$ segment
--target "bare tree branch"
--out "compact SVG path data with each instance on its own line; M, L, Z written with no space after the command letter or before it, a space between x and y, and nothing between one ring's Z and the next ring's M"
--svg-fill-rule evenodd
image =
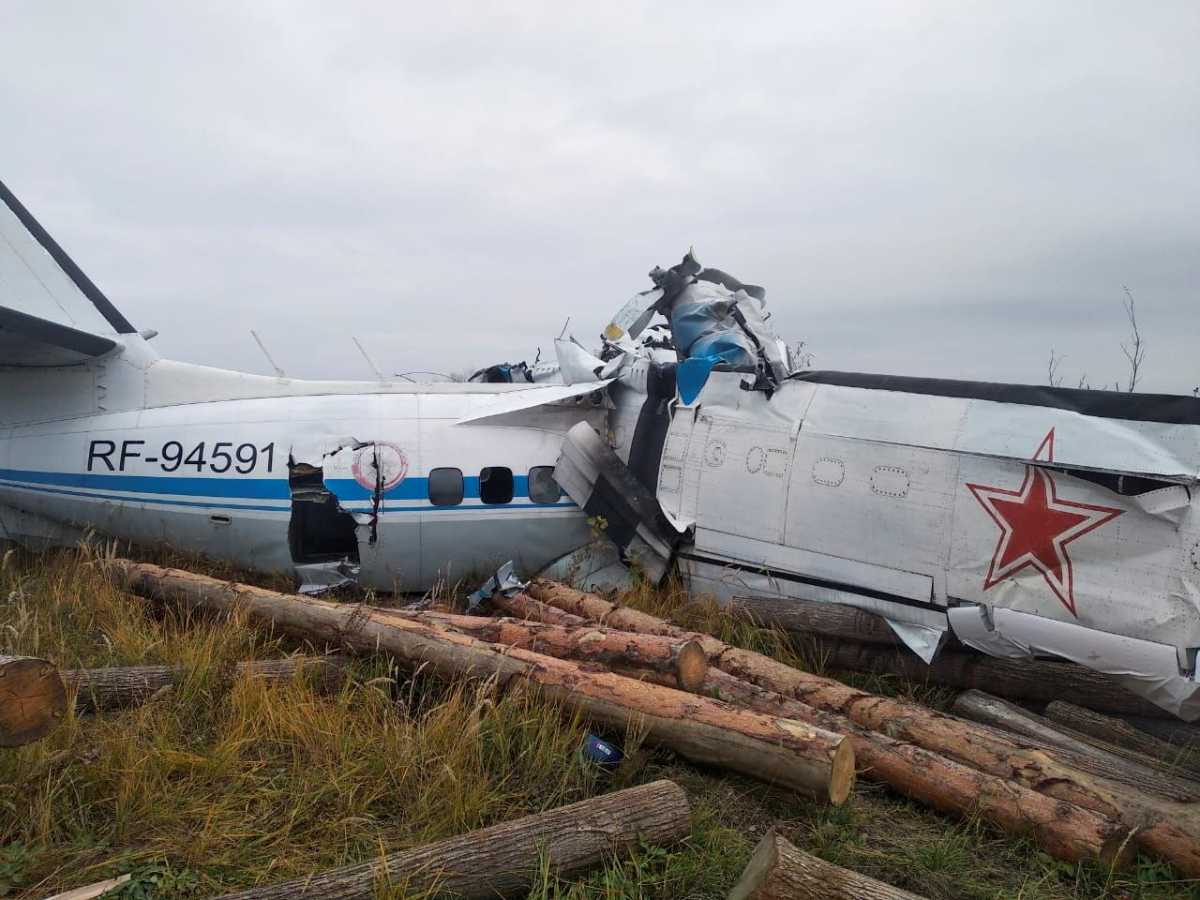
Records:
M1051 348L1048 363L1047 373L1048 385L1055 387L1061 387L1064 377L1058 374L1059 367L1066 356L1056 356L1054 348Z
M1140 370L1145 357L1146 349L1140 333L1136 317L1135 300L1129 287L1122 285L1125 296L1123 303L1131 329L1131 338L1129 343L1121 343L1121 349L1129 364L1129 371L1128 392L1134 391L1140 378ZM1120 390L1119 381L1115 389Z

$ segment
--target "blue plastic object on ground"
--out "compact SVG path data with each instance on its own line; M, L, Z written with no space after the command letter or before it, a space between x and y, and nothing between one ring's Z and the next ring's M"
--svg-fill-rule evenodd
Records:
M588 733L585 738L580 750L581 757L585 760L597 764L602 768L611 770L617 768L623 757L622 751L611 743L603 740L595 735Z

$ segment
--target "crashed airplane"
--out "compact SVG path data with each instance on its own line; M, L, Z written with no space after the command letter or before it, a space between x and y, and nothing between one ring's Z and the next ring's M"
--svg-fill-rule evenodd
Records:
M768 324L763 291L686 257L618 311L593 352L569 338L556 341L557 365L492 365L464 384L306 381L241 373L161 359L150 344L0 183L0 536L26 544L72 544L88 530L141 543L163 542L262 571L293 571L308 592L348 583L383 590L413 591L491 570L511 558L522 573L569 570L595 581L613 574L594 547L594 527L608 534L615 559L657 581L675 567L695 592L751 604L757 599L843 603L879 614L914 652L929 662L948 633L981 652L1002 657L1058 657L1117 676L1132 690L1185 719L1200 718L1200 499L1200 400L1184 397L800 370Z

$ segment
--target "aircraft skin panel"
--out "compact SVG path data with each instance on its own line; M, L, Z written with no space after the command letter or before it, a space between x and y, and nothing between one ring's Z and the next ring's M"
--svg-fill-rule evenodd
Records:
M293 490L289 483L289 462L304 462L321 470L318 483L353 520L363 585L380 589L423 590L435 575L481 573L520 543L533 571L585 543L591 537L585 518L566 496L551 504L529 499L528 469L536 464L553 466L564 431L582 415L603 416L603 411L538 410L538 428L473 424L470 442L454 424L466 397L443 419L421 420L417 396L325 397L216 402L31 425L0 432L0 504L54 521L87 523L106 534L143 542L167 542L265 571L288 571L296 561L289 548L289 526L293 517ZM428 499L428 469L439 466L462 467L465 495L458 506L434 507ZM479 471L488 466L511 468L514 494L509 504L489 505L480 499ZM378 492L371 464L376 447L402 465L403 475Z
M694 448L686 463L695 470L700 498L695 517L697 527L766 542L783 544L785 535L789 484L796 444L795 429L785 422L779 427L757 424L757 416L736 418L736 411L706 404L698 416L692 439Z
M1026 408L962 398L936 398L827 385L806 385L805 419L794 423L794 451L790 451L781 405L770 417L759 412L788 394L790 382L770 397L741 389L738 374L715 372L692 407L677 406L660 467L659 497L667 513L696 526L694 553L703 558L767 566L773 573L822 582L836 559L884 571L911 572L929 580L925 601L937 606L964 602L1023 612L1104 632L1186 649L1200 647L1200 493L1195 486L1140 477L1141 471L1166 468L1177 475L1189 461L1197 426L1136 421L1123 449L1113 450L1108 439L1126 424L1047 407ZM1067 460L1097 461L1087 453L1098 445L1108 447L1109 462L1143 460L1129 475L1092 474L1063 464L1066 442L1082 443ZM852 591L879 587L847 562L845 572L827 579ZM790 473L775 493L755 491L754 476L765 484L770 471ZM988 431L982 424L988 411L981 404L1005 409ZM1018 440L1027 440L1019 459L1010 459ZM780 509L786 510L786 532L778 533ZM954 451L966 443L987 453Z
M957 483L958 459L955 455L915 447L850 440L810 433L806 428L800 432L793 476L789 485L786 544L829 555L867 558L878 565L936 575L937 590L932 592L938 603L945 604L944 572L948 559L947 545ZM931 600L931 591L926 591L925 600Z
M898 601L861 589L813 578L795 579L782 570L761 571L732 560L724 560L717 557L699 557L685 550L678 559L692 590L699 595L712 597L722 603L743 602L752 610L755 598L792 599L798 603L811 602L836 603L866 610L894 621L943 631L947 626L946 611Z
M758 540L697 528L694 543L694 555L703 559L735 563L742 567L761 571L803 575L814 584L851 592L855 589L868 593L887 596L899 603L930 605L933 582L929 575L898 569L771 542Z
M1200 477L1200 428L1195 425L1113 419L1082 415L1075 411L964 398L923 395L821 384L805 417L805 428L813 432L847 438L1014 459L1029 459L1050 429L1055 431L1055 461L1062 465L1161 476L1193 481ZM783 386L780 393L790 390L792 382Z
M1200 536L1200 496L1183 507L1156 514L1145 511L1132 496L1124 496L1080 478L1018 462L964 456L961 460L961 489L956 495L946 590L954 597L1043 616L1050 619L1183 647L1200 647L1200 569L1194 549ZM1034 562L1006 573L1002 567L1004 527L993 518L996 507L981 503L979 497L999 499L1015 512L1023 492L1035 498L1040 490L1063 508L1062 526L1072 525L1072 516L1091 515L1095 526L1061 548L1062 562L1048 574Z

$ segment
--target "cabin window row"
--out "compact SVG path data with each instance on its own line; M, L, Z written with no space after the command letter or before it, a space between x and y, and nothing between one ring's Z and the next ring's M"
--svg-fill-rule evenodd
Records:
M430 502L436 506L450 506L462 503L465 491L465 480L461 469L448 467L431 469L428 478L428 493ZM511 469L506 467L485 467L480 472L478 478L480 500L485 504L501 505L513 502L517 481ZM526 477L526 494L533 503L550 504L558 502L562 495L561 489L553 477L553 466L538 466L530 469Z

